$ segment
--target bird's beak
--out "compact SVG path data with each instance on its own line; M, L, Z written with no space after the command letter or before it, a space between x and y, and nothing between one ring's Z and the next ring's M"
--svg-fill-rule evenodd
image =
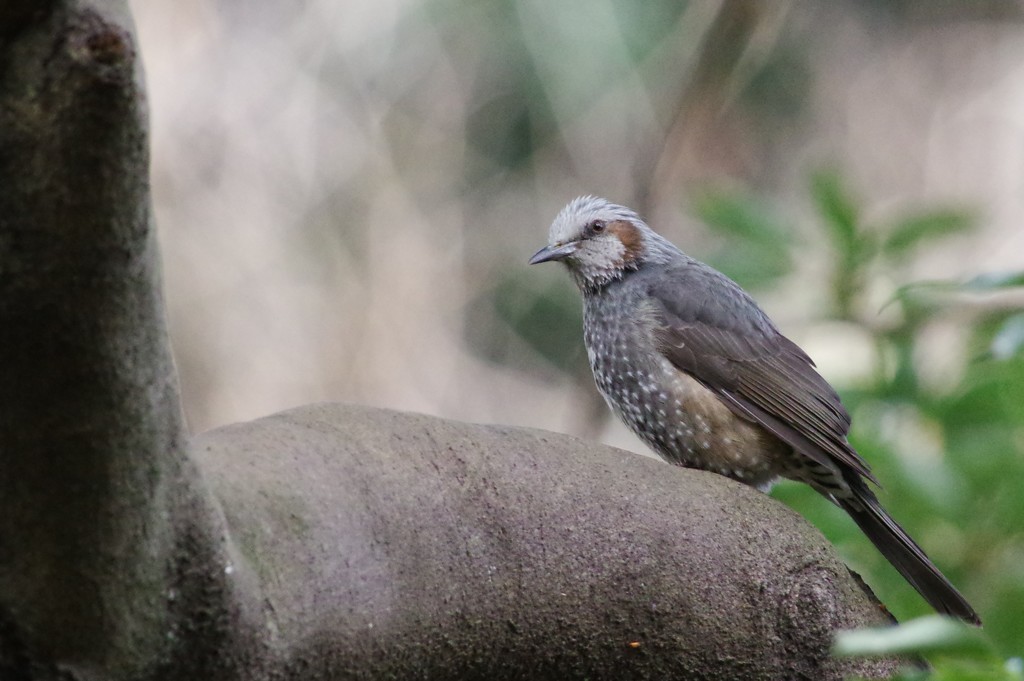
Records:
M541 249L531 257L528 264L532 265L550 261L562 260L576 252L579 247L579 242L572 241L567 243L559 245L558 244L547 246Z

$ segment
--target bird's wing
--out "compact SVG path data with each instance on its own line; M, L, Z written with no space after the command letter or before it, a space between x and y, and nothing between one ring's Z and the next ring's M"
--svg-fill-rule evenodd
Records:
M799 347L781 334L753 300L732 281L708 267L695 263L669 270L669 274L648 285L655 341L661 352L675 367L693 377L719 397L738 416L758 424L813 461L834 470L837 464L847 471L853 471L877 483L867 464L846 441L851 420L832 387L816 372L813 362Z

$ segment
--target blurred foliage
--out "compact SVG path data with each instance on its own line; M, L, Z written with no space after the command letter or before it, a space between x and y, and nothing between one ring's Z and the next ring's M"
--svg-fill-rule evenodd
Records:
M499 364L513 365L538 374L561 377L567 373L582 382L591 380L586 356L582 342L582 308L577 291L566 283L563 273L551 268L553 276L524 277L508 274L491 289L485 291L470 304L466 315L465 336L468 343L480 357ZM491 319L496 317L504 328L511 329L513 333L497 334L490 332L496 325Z
M899 681L1024 681L1024 667L1020 658L1003 659L996 651L990 639L983 631L941 616L934 615L917 619L895 627L869 628L842 632L837 636L833 651L836 655L864 657L877 656L927 656L933 660L933 669L909 668L895 678Z
M727 243L707 256L707 261L746 288L762 288L777 283L792 272L792 233L772 217L768 208L750 197L724 193L710 193L695 199L693 208L697 216L713 230L725 237Z
M832 287L834 314L837 318L851 320L854 314L851 307L855 299L864 289L864 277L869 274L874 260L886 260L885 264L894 263L910 255L920 246L940 237L967 231L973 224L972 217L966 211L949 209L930 211L903 216L891 224L871 225L862 221L858 207L842 185L838 173L826 171L815 175L812 181L812 193L818 210L832 240L835 257Z
M879 497L977 608L997 649L1005 655L1021 654L1024 623L1024 515L1017 481L1024 479L1024 315L1017 295L1024 280L1022 273L981 275L965 283L900 284L901 265L948 236L969 232L975 222L961 209L930 209L880 223L866 223L861 207L836 172L817 173L811 183L818 228L830 244L831 278L823 318L840 322L871 339L875 366L857 386L837 386L854 421L850 439L884 484ZM928 607L844 517L803 484L781 483L774 494L816 522L901 619L929 612ZM744 244L730 249L729 271L756 273L742 284L773 284L789 273L794 240L781 238L775 222L736 198L718 198L698 206L698 213L712 226ZM965 356L947 366L931 366L925 346L931 335L954 332L967 338ZM883 311L868 302L869 288L879 281L896 282Z

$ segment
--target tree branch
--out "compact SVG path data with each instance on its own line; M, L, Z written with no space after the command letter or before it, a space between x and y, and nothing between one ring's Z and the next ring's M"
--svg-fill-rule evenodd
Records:
M226 513L244 567L263 585L268 626L289 657L284 663L290 678L306 678L298 671L319 668L326 678L468 678L513 679L651 678L840 679L845 674L879 675L894 668L891 662L836 661L828 656L832 634L838 629L886 621L875 600L854 580L819 533L785 506L752 489L713 474L676 468L644 457L560 435L518 428L472 425L364 407L321 404L217 430L196 438L196 455Z
M124 7L97 2L39 3L10 27L21 29L1 42L0 119L0 348L5 366L0 388L0 576L3 615L14 620L32 651L87 668L130 670L142 661L133 657L161 647L163 612L151 602L165 581L165 564L171 540L162 519L167 479L181 465L182 433L177 391L165 336L149 210L147 134L141 81L136 79L136 50Z

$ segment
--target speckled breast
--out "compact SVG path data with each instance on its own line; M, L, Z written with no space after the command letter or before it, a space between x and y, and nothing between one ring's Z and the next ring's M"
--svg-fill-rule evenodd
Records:
M644 288L625 281L615 283L585 297L584 340L597 387L611 408L633 432L664 459L680 465L708 470L758 486L764 486L778 475L778 443L760 427L740 419L708 389L673 366L654 346L650 316L644 313Z

